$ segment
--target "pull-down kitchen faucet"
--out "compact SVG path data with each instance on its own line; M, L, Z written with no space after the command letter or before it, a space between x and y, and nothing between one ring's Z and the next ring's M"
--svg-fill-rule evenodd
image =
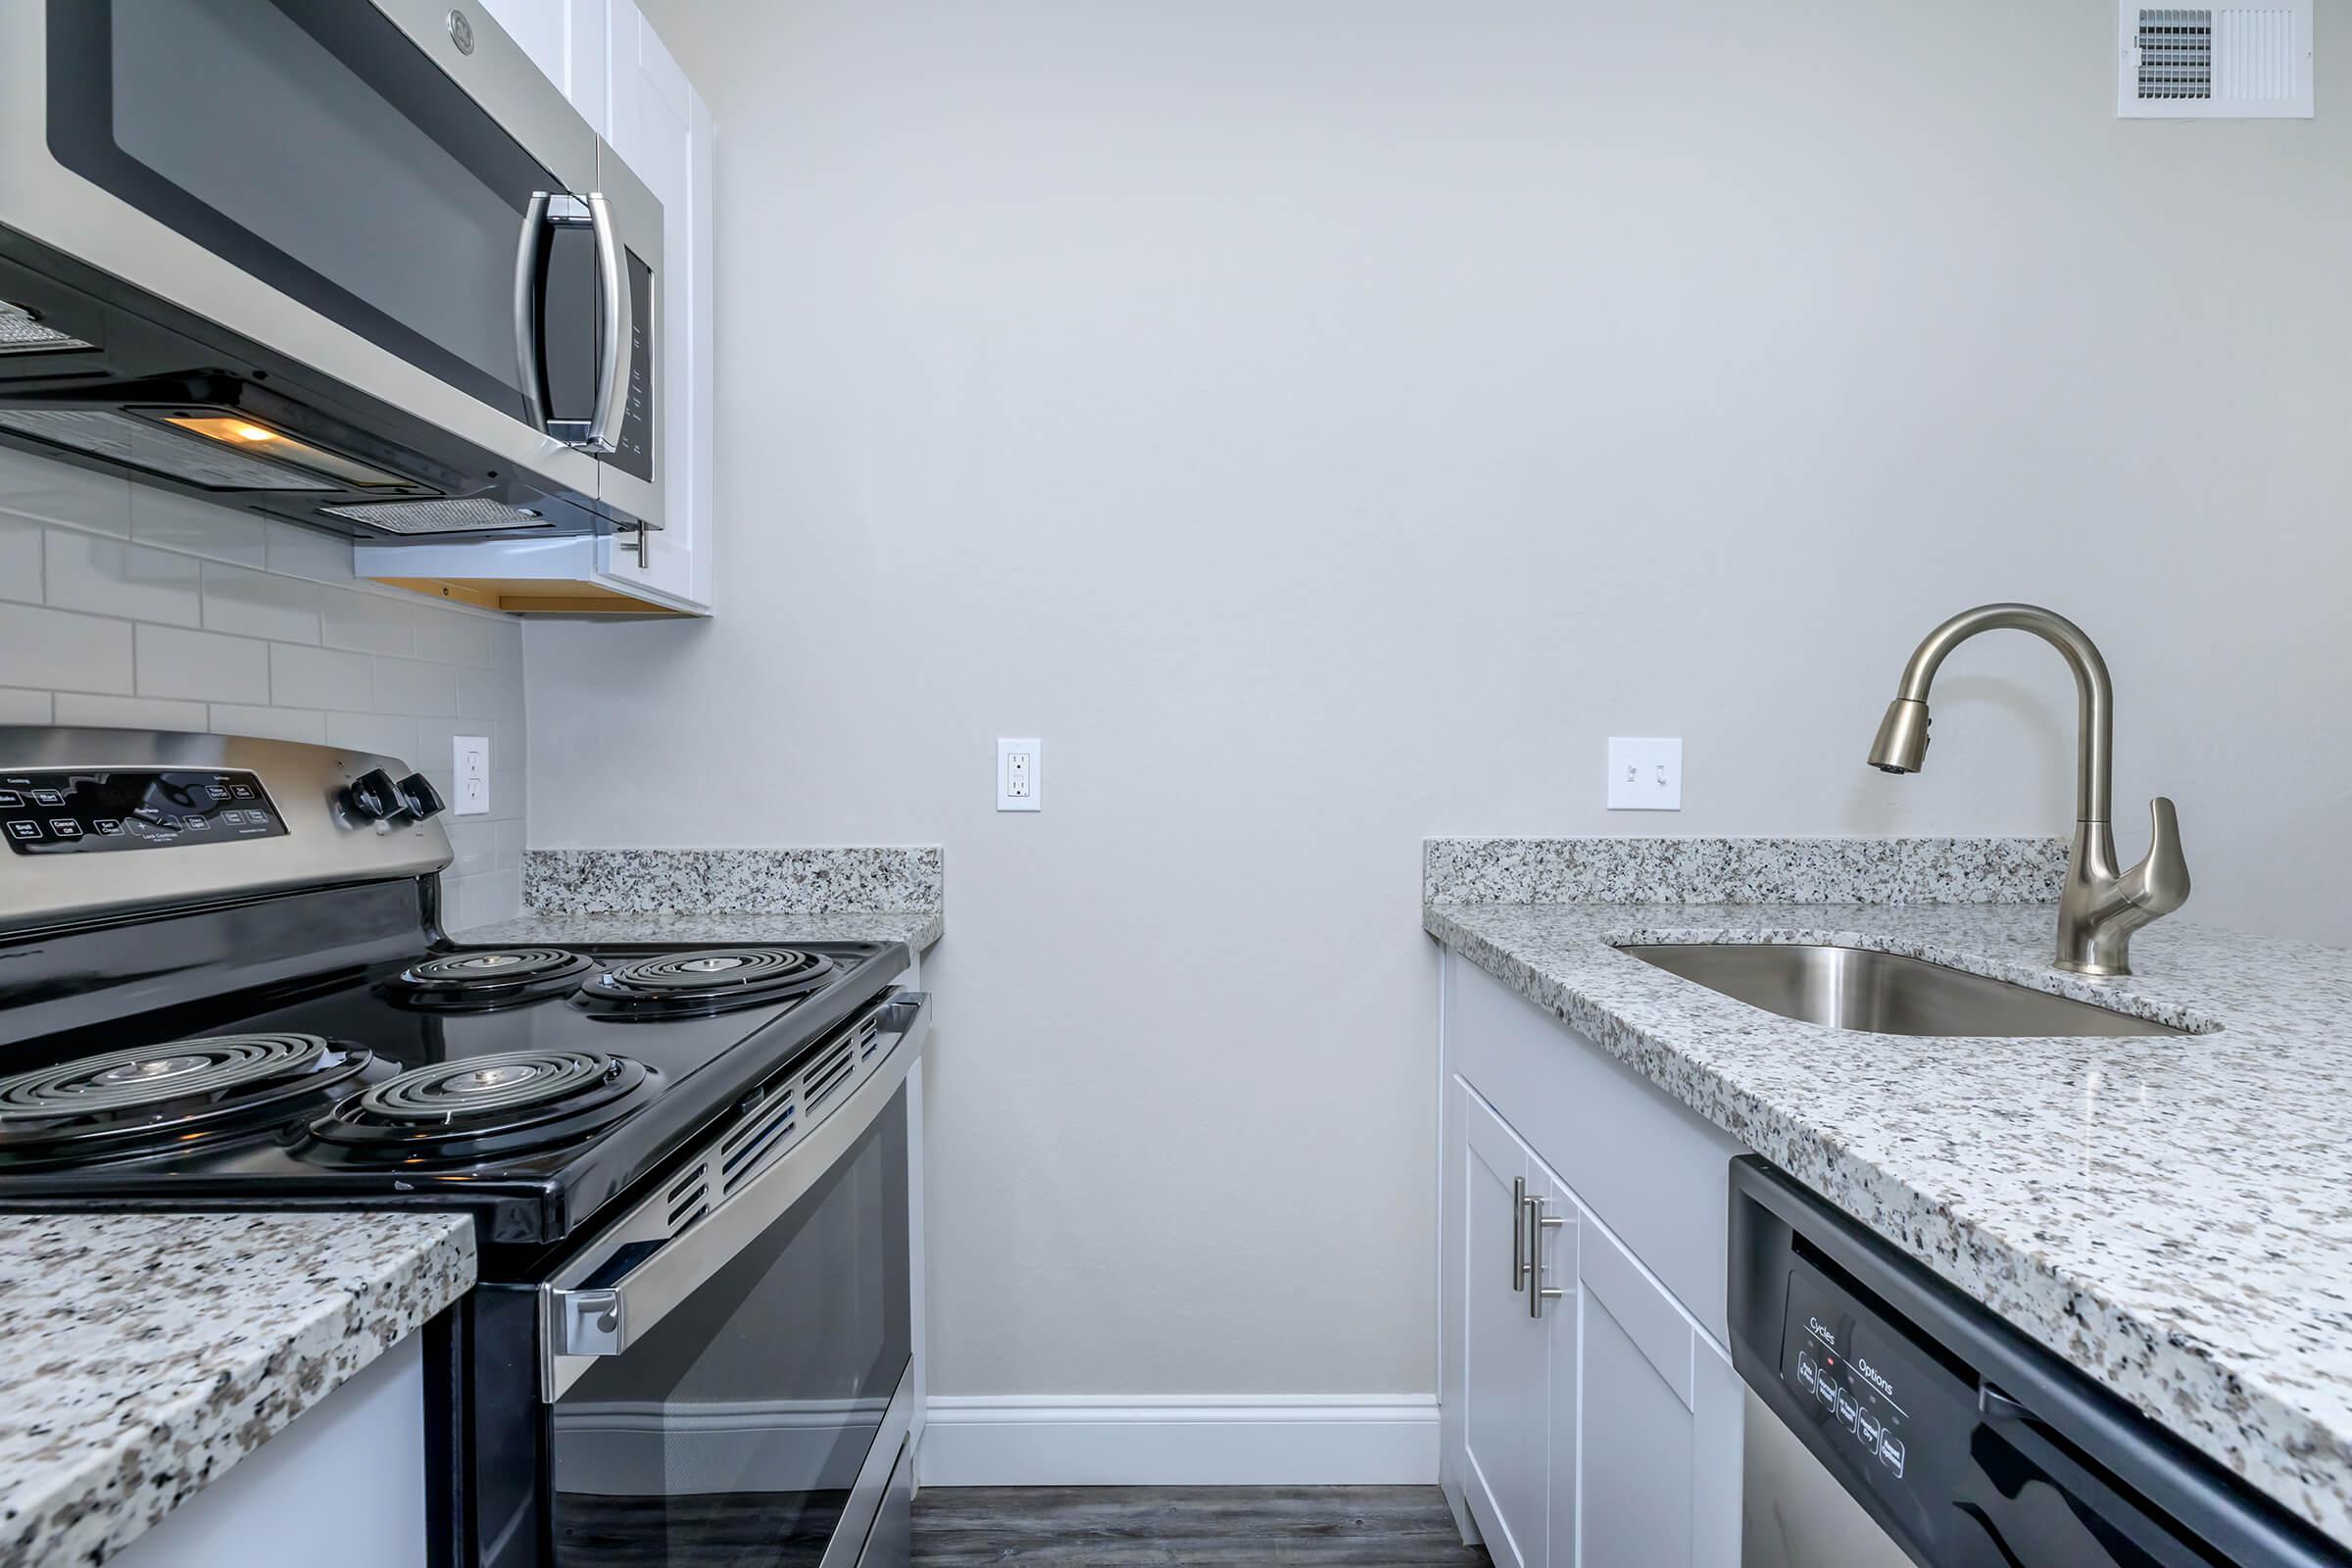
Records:
M1941 662L1957 645L1988 629L2015 628L2038 635L2059 650L2075 675L2079 696L2078 820L2070 866L2059 904L2056 964L2063 969L2092 975L2129 975L2128 945L2132 932L2183 906L2191 890L2173 801L2159 796L2151 802L2152 845L2147 857L2128 871L2118 871L2111 821L2113 691L2106 665L2095 646L2079 626L2048 609L2004 602L1965 611L1935 628L1912 654L1880 727L1869 758L1871 764L1895 775L1920 771L1929 741L1929 690Z

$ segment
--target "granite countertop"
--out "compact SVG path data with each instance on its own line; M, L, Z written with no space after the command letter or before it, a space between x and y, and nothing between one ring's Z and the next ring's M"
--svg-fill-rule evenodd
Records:
M466 943L712 943L818 941L903 941L923 954L944 935L944 852L937 845L751 849L626 849L532 850L524 858L525 916L453 932Z
M1985 1305L2339 1542L2352 1544L2352 953L2162 921L2133 937L2133 977L2100 984L2049 967L2056 914L2048 905L1426 904L1428 933L1532 999ZM1761 1012L1612 950L1613 942L1834 942L1905 954L2215 1033L2124 1039L1936 1040L1848 1034Z
M472 1287L476 1265L471 1221L459 1215L322 1213L0 1215L0 1338L9 1348L0 1370L0 1567L103 1562Z
M944 912L934 909L895 911L776 912L762 911L685 913L558 913L544 911L453 932L453 940L468 944L580 944L789 942L794 941L904 941L919 954L933 946L944 933Z

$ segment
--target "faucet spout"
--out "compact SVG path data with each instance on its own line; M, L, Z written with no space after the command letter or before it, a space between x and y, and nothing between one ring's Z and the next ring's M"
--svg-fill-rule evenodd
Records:
M1998 602L1962 612L1932 630L1908 660L1870 752L1870 764L1889 773L1917 772L1924 766L1929 737L1929 700L1935 678L1945 658L1962 643L1987 630L2016 629L2031 632L2054 647L2070 666L2078 691L2077 828L2068 877L2060 898L2057 963L2060 968L2096 975L2129 974L2128 944L2131 932L2182 906L2189 893L2189 880L2173 803L2160 797L2152 805L2152 846L2147 858L2128 871L2117 868L2112 828L2113 686L2105 662L2087 634L2067 618L2038 606Z
M1945 658L1959 645L1985 631L2010 628L2034 633L2058 650L2074 675L2079 695L2079 737L2077 795L2078 822L2111 821L2113 695L2111 677L2097 648L2079 625L2047 609L2020 603L1997 603L1975 608L1950 617L1928 634L1906 662L1894 703L1917 705L1918 753L1924 761L1928 703L1933 682ZM1892 704L1881 739L1897 723ZM1885 766L1874 748L1873 764ZM1916 761L1911 767L1888 770L1917 771Z

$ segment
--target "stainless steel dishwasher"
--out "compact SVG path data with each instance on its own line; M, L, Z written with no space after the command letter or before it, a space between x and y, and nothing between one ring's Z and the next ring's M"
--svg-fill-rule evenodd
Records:
M1767 1163L1751 1156L1731 1164L1729 1321L1735 1364L1748 1386L1742 1568L2345 1568L2352 1556Z

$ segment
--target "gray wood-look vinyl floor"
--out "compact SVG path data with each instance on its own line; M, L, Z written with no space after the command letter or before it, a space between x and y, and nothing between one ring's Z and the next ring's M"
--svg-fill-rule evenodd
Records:
M1436 1487L1309 1487L1301 1488L927 1488L914 1502L913 1556L915 1568L965 1568L969 1565L1013 1563L1121 1568L1261 1564L1313 1565L1318 1568L1486 1568L1491 1559L1482 1547L1464 1547Z

